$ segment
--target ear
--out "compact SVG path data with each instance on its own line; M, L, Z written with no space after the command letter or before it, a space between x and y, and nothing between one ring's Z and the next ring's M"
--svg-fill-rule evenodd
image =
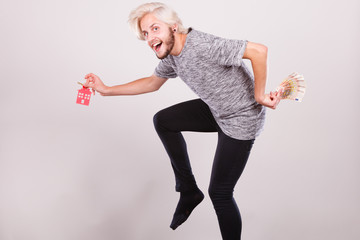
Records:
M178 26L179 25L175 24L172 26L172 29L174 32L178 31Z

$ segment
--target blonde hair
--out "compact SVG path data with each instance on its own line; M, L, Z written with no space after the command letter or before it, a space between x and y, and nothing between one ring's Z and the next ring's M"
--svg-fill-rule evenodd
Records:
M162 3L158 2L153 2L149 3L146 3L139 6L130 13L128 22L132 31L133 29L137 36L141 40L146 40L142 33L140 25L141 20L146 14L151 13L157 18L161 21L167 24L171 27L175 24L177 24L177 32L185 34L188 33L188 29L184 27L181 20L178 16L176 12L166 5Z

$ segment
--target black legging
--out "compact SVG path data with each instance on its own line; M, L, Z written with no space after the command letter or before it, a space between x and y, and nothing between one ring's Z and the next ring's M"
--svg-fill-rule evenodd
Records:
M208 191L216 212L223 240L239 240L241 237L241 227L242 229L241 217L236 203L233 197L233 190L245 166L251 150L254 140L238 140L230 137L224 134L216 122L208 106L200 99L190 100L159 111L154 117L154 122L155 128L170 158L175 175L176 181L176 191L181 192L190 191L197 188L196 182L191 169L185 141L181 133L183 131L208 132L218 132L218 143L212 169L210 184Z

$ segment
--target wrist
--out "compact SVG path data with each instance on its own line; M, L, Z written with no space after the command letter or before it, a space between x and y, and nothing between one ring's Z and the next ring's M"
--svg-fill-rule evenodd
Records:
M260 104L263 104L265 98L265 94L260 94L262 95L258 94L255 94L255 101Z
M100 95L107 96L108 96L112 95L112 87L106 86L104 86L100 93L102 94Z

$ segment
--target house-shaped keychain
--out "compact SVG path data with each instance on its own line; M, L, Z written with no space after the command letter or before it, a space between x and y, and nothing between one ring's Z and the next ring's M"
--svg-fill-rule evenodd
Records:
M76 102L77 104L81 104L84 105L89 106L90 101L91 93L90 89L87 88L83 86L82 88L78 90L77 100Z

